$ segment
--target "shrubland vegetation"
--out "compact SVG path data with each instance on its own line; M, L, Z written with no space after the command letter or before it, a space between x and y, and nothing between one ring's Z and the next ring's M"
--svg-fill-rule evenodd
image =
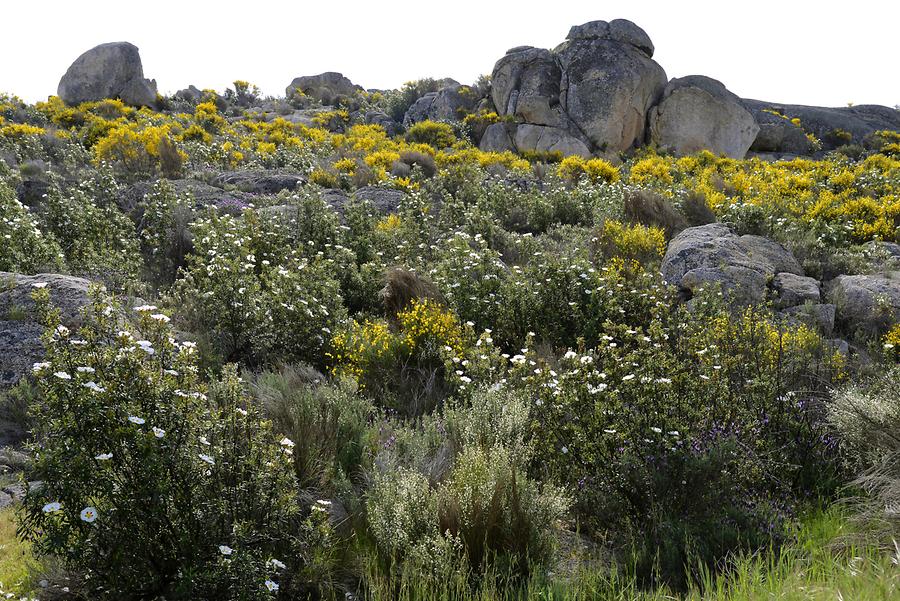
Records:
M45 288L33 292L45 331L46 359L4 399L4 408L29 400L29 480L38 480L16 512L18 543L11 534L11 514L0 514L2 586L29 594L41 578L64 582L75 598L164 599L625 599L890 598L896 594L900 326L889 322L876 332L841 332L860 352L844 353L817 331L780 317L769 304L737 309L714 287L684 303L658 272L668 239L686 227L716 220L782 242L819 279L888 264L870 242L900 242L900 136L889 132L815 160L732 160L706 153L678 158L642 149L615 165L605 160L483 152L472 143L470 125L496 118L482 113L461 123L421 122L392 138L379 126L356 122L345 109L318 113L313 127L248 110L253 88L240 81L223 97L210 92L198 103L166 98L168 111L137 110L112 99L69 108L56 97L35 105L0 96L0 272L81 274L97 282L80 328L63 327ZM293 190L203 203L173 180L209 181L225 169L299 174L307 182ZM355 106L400 115L433 81L389 93L359 93ZM370 185L403 192L388 211L353 192ZM347 202L332 204L338 188Z

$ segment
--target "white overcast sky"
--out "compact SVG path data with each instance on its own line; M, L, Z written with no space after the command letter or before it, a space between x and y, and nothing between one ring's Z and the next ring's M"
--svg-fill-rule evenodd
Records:
M348 1L319 0L215 2L155 0L149 2L96 0L27 2L4 0L0 3L0 90L34 102L55 93L60 76L79 54L99 43L126 40L139 46L146 76L157 80L161 92L171 93L190 84L222 90L237 78L257 84L266 94L281 95L292 77L338 70L365 88L390 88L419 77L452 77L466 84L490 70L508 48L522 44L551 48L564 40L570 26L593 20L631 19L646 30L656 46L655 58L671 78L698 73L718 79L739 96L775 102L840 106L850 102L900 105L900 0L744 2L689 0L504 1L500 0Z

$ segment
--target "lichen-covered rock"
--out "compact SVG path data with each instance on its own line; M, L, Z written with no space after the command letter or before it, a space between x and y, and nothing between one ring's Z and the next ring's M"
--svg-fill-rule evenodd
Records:
M0 388L13 385L31 369L32 365L43 357L44 351L40 338L44 329L38 320L31 295L37 286L43 286L49 290L51 301L59 310L61 323L72 330L81 324L81 311L89 302L88 292L91 281L81 278L57 274L40 274L31 276L0 271Z
M784 309L781 314L791 322L799 323L818 331L824 336L830 336L834 330L836 311L835 305L827 303L814 303L810 304L802 304Z
M779 244L766 238L748 235L738 236L726 225L716 223L685 229L672 239L662 262L661 271L668 282L691 294L701 287L717 284L739 304L758 303L766 297L768 281L778 274L790 274L803 275L802 268L790 252Z
M341 74L336 72L327 72L316 75L296 77L286 88L286 97L291 100L298 91L325 104L332 104L340 97L352 96L363 89Z
M568 127L570 123L560 104L560 87L562 76L561 67L556 57L549 50L525 46L511 49L496 63L492 75L491 96L498 113L502 115L512 115L527 123L557 127Z
M242 191L255 194L276 194L284 190L292 191L306 182L304 177L294 173L279 173L272 171L228 171L218 174L213 181L214 185L218 187L233 186Z
M495 123L487 127L480 141L479 146L480 149L487 152L497 152L516 151L516 147L514 141L516 125L511 123Z
M155 107L157 95L156 82L144 78L143 70L138 48L127 42L113 42L99 45L87 51L77 58L68 69L59 82L57 94L65 102L71 105L111 98L118 98L128 105Z
M814 278L799 275L792 273L777 273L773 279L772 287L776 295L775 305L780 308L794 307L809 302L818 304L821 300L820 283Z
M390 188L385 188L377 186L368 186L356 190L355 195L356 199L370 203L373 208L380 214L385 215L397 212L401 204L408 196L402 191Z
M719 155L742 159L756 138L759 128L753 116L744 106L740 98L726 89L722 83L707 77L696 75L671 80L663 92L662 100L649 113L649 139L660 147L669 148L679 155L693 154L705 149Z
M880 275L842 275L829 282L826 288L828 298L837 308L837 321L851 332L859 331L865 334L878 334L894 323L900 322L900 270Z
M744 99L744 104L754 115L761 128L758 139L753 146L753 150L799 154L808 154L811 149L808 139L805 144L801 138L805 138L807 133L811 133L821 141L827 149L835 144L829 143L837 129L850 134L849 142L861 143L869 134L879 130L900 130L900 111L888 107L876 105L860 105L836 108L781 104L749 99ZM800 126L791 123L791 119L799 119Z
M586 144L563 129L553 127L529 124L519 124L515 130L513 141L517 150L521 153L528 152L541 154L546 153L559 153L564 156L573 155L581 156L586 158L591 156L590 150Z
M436 92L427 93L410 106L404 116L403 125L407 127L424 120L441 121L449 121L460 120L463 115L472 111L479 99L470 87L458 85L447 86Z
M644 141L647 112L660 98L667 82L665 71L651 59L652 45L644 32L635 25L614 21L605 27L601 21L572 28L568 40L554 50L561 66L560 104L567 115L596 148L614 151L623 151Z

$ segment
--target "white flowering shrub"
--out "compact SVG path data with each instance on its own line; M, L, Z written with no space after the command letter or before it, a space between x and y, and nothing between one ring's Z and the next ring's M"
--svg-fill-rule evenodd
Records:
M164 178L155 183L144 198L144 209L141 221L140 242L147 279L159 285L167 285L173 283L179 270L186 265L186 256L192 249L192 238L189 226L193 216L193 200L190 194L177 195L171 184Z
M782 327L761 309L734 315L711 298L699 296L693 315L684 309L661 308L649 323L630 325L608 322L597 344L570 349L559 359L540 357L531 338L522 353L512 358L511 384L532 398L534 470L575 490L575 511L584 532L631 539L637 550L640 573L652 579L654 572L671 582L681 582L690 561L710 563L738 548L757 548L782 539L785 525L800 500L831 493L840 480L835 441L824 419L823 399L827 393L827 383L841 377L843 362L818 335L803 327Z
M27 273L57 271L63 269L64 261L62 250L54 238L42 232L37 221L28 209L20 203L12 186L0 178L0 271Z
M328 538L327 519L298 502L289 441L278 437L246 394L234 367L226 367L222 379L207 387L199 376L195 345L173 339L168 317L151 306L137 307L137 323L126 326L115 303L99 294L85 314L85 325L76 332L61 326L45 289L35 291L35 299L46 320L46 360L33 368L44 396L34 407L34 472L42 485L29 488L20 513L22 536L32 541L36 553L56 556L80 576L87 590L113 598L221 599L272 599L279 588L302 592Z
M114 201L114 180L110 180L107 175L100 171L94 178L79 185L63 188L55 182L50 185L45 203L40 212L41 228L45 235L50 234L59 242L65 256L67 267L73 274L90 276L98 278L108 285L120 288L136 279L140 271L140 259L138 239L132 222L119 210Z
M184 277L177 282L172 294L184 327L207 339L214 352L224 360L260 364L284 361L304 361L317 366L322 366L326 344L332 332L346 317L338 282L333 276L328 262L317 257L307 258L287 243L283 230L272 227L252 210L248 210L240 217L212 214L194 223L194 251L189 257Z

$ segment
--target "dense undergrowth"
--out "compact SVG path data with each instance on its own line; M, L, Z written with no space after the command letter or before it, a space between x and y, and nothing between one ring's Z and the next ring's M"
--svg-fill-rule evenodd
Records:
M621 162L480 152L472 142L474 117L454 124L422 122L393 139L379 126L355 123L348 110L319 111L313 128L236 105L234 92L193 104L169 98L166 111L136 110L111 100L69 108L56 98L32 106L0 96L0 272L81 274L98 283L80 326L66 327L50 302L52 289L34 289L48 356L3 402L30 427L29 491L16 516L21 542L12 542L5 513L0 573L25 592L44 576L87 598L245 599L304 598L434 599L829 598L889 598L897 586L896 513L897 494L899 326L886 321L867 331L838 330L856 349L843 353L818 330L780 317L769 304L737 309L714 287L685 302L658 274L667 241L681 229L715 220L782 242L816 278L890 268L890 259L877 242L900 242L900 164L889 131L819 158L772 162L635 152ZM180 181L212 182L224 170L287 172L305 178L297 189L252 196L230 187L215 202L201 202ZM403 92L359 95L355 107L394 110ZM389 210L353 193L371 185L402 192ZM852 508L808 514L850 495Z

